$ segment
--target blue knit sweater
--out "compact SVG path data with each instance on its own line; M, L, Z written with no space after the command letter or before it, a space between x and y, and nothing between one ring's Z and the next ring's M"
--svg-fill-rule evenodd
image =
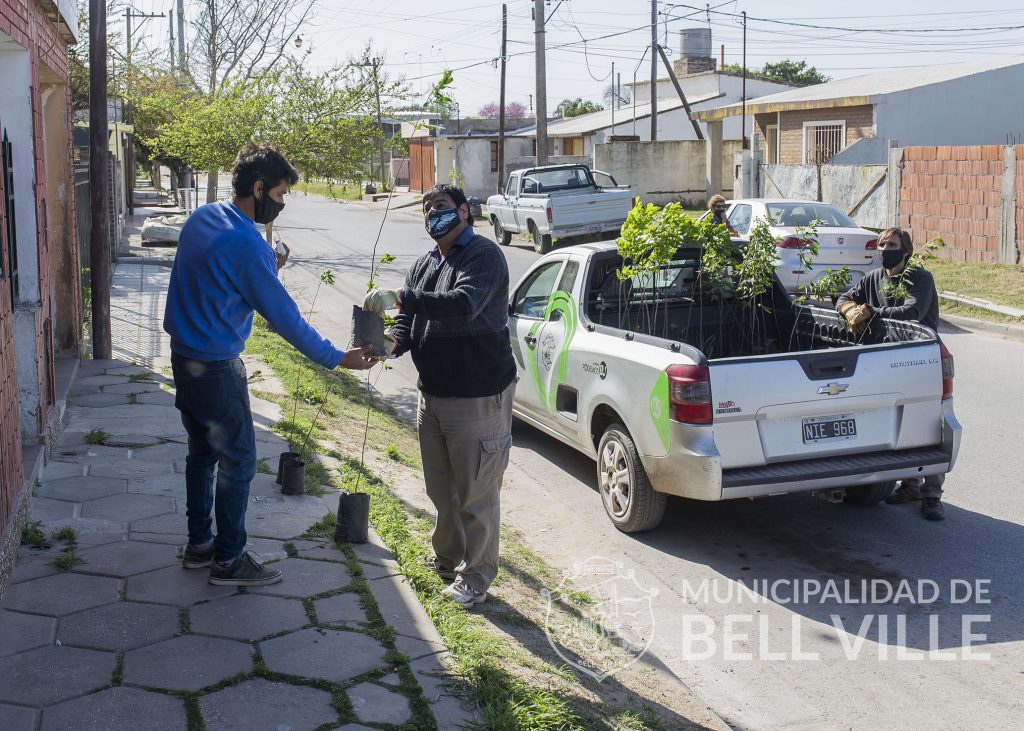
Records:
M254 222L229 201L205 204L190 215L180 234L166 302L163 328L171 337L171 351L186 357L204 361L225 360L237 357L243 350L251 329L254 310L262 315L283 338L316 363L329 368L335 368L345 355L306 323L277 276L275 253L262 237Z

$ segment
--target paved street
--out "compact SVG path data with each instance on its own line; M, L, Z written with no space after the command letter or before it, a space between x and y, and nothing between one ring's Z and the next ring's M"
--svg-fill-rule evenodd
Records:
M803 495L712 504L671 499L665 523L652 533L626 537L611 528L596 491L593 462L573 450L519 424L503 497L503 521L524 531L532 548L561 570L597 554L623 563L623 571L633 570L640 590L658 589L652 603L655 631L650 651L731 725L748 729L808 728L833 729L1006 727L1016 725L1024 712L1019 693L1024 645L1024 581L1019 566L1024 544L1024 499L1020 491L1020 434L1024 432L1024 386L1019 377L1024 344L951 328L943 337L956 359L955 399L964 434L959 462L946 484L947 519L943 524L923 521L916 504L865 508L828 504ZM382 215L363 206L292 196L278 229L294 250L285 278L289 288L310 297L321 269L329 266L338 276L338 286L320 293L313 324L342 344L348 340L351 307L365 293L370 253ZM787 603L788 590L776 602L764 599L772 582L828 582L849 582L855 600L865 580L896 589L904 579L914 583L914 600L861 604L811 598ZM399 257L378 276L379 285L400 287L405 269L429 244L413 208L389 213L378 250ZM376 386L407 415L415 405L415 374L407 357L381 376ZM536 257L524 240L506 250L513 283ZM705 646L694 635L710 627L718 646L707 660L694 659ZM918 593L918 581L933 582L941 595L936 599ZM732 658L722 645L727 621L733 623ZM754 587L757 601L736 591L741 582ZM860 629L867 639L855 645ZM710 592L698 595L703 581Z

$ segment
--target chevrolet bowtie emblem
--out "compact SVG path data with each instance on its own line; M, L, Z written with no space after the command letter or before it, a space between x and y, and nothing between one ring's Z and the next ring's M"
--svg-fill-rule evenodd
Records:
M824 386L819 387L817 391L818 395L826 395L833 396L845 392L848 388L850 384L835 383L831 383Z

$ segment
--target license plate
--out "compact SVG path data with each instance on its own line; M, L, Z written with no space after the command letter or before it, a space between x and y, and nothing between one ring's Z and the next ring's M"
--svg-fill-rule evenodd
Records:
M854 438L857 434L855 418L851 415L834 415L836 416L813 417L802 420L802 434L804 443L816 443L824 441Z

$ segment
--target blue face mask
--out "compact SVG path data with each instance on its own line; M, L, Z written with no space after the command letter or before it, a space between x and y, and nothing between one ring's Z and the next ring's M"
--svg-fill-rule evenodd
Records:
M458 214L457 208L445 208L441 209L434 209L429 212L425 223L425 227L428 234L431 238L437 240L443 238L454 230L459 224L461 220Z

